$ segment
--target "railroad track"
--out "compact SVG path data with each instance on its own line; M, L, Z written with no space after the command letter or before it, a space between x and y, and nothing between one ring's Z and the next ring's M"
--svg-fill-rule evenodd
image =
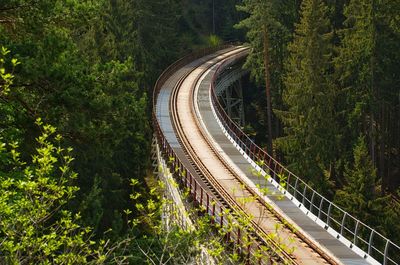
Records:
M305 238L298 234L294 233L293 228L275 211L264 202L257 197L255 192L247 187L240 179L235 171L219 153L214 146L201 123L194 103L195 89L199 81L204 74L218 63L243 51L244 50L239 48L218 57L212 58L214 62L200 65L202 66L191 69L179 77L173 90L170 102L170 108L175 132L187 158L197 174L198 181L204 183L213 194L218 201L227 208L239 213L244 216L249 220L253 230L252 234L263 244L269 246L277 259L290 264L310 264L309 262L305 263L301 258L286 251L277 240L270 236L271 231L262 226L262 223L251 217L251 215L246 213L248 209L236 200L228 190L218 181L199 155L198 149L194 146L192 137L195 134L202 137L201 141L205 147L209 150L208 154L214 159L219 161L219 163L225 172L232 180L232 186L241 186L241 196L251 198L258 198L252 205L262 209L263 217L276 223L281 225L287 234L291 234L296 242L296 247L301 247L303 252L308 252L314 259L314 264L339 264ZM180 111L182 100L179 96L183 93L181 90L184 84L190 82L190 89L184 93L189 94L187 103L189 107L183 111L188 115L185 118ZM189 116L191 117L192 122L190 135L186 129Z

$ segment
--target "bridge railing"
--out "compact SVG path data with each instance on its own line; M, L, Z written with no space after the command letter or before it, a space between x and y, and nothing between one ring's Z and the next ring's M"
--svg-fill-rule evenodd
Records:
M152 114L153 128L161 154L166 161L170 171L181 187L188 189L193 204L200 209L200 213L207 213L210 217L211 222L215 227L229 232L225 233L223 240L246 259L251 259L259 264L273 264L272 259L282 261L291 265L290 259L284 256L281 249L273 255L263 246L268 246L273 247L266 241L262 242L258 241L254 237L254 232L246 228L242 228L242 224L238 221L237 214L233 212L218 201L213 199L214 195L203 188L197 180L191 175L167 140L162 130L157 117L157 101L159 93L163 85L171 75L187 64L202 57L222 49L231 47L231 45L225 45L221 47L204 49L190 54L175 62L164 71L156 82L153 92L153 110Z
M300 178L287 169L267 152L254 143L254 141L247 135L243 131L227 114L223 108L215 91L217 75L233 61L227 61L219 66L215 71L211 85L211 100L218 118L227 132L246 154L249 158L257 163L258 167L274 179L279 188L290 200L294 201L301 210L330 232L349 247L369 261L386 265L400 265L400 247L372 228L354 217L327 199L316 191Z

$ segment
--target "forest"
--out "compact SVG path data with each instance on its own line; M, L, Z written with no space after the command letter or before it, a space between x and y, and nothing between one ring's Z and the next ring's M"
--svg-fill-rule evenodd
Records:
M208 239L203 227L195 232L179 228L166 234L161 225L162 197L159 185L152 174L151 159L152 128L151 123L151 100L153 85L163 70L174 61L191 51L228 42L246 43L251 49L244 66L250 71L248 112L254 112L258 115L246 125L254 132L256 141L312 186L344 209L399 244L400 240L400 69L400 1L390 0L136 0L1 0L0 8L0 264L184 264L201 252L199 245L209 244L214 256L220 255L223 243Z

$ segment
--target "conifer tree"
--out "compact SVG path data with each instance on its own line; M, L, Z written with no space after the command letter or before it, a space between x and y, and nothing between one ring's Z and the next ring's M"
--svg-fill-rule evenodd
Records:
M317 188L323 190L327 187L329 174L323 172L332 168L335 155L336 128L335 121L335 91L331 80L332 62L331 26L327 15L328 9L322 0L304 0L301 7L301 21L296 26L294 41L289 45L290 57L286 63L287 70L285 81L286 88L283 99L289 110L278 113L285 126L286 137L280 138L277 142L289 161L293 170L315 184Z
M280 102L281 73L282 59L285 54L285 48L288 37L287 25L283 21L290 25L292 22L290 18L287 22L287 17L293 17L293 13L285 16L279 12L282 10L293 10L295 6L295 1L284 1L270 0L266 1L256 0L244 0L241 6L238 6L238 10L247 13L249 16L237 25L238 28L244 28L248 29L247 36L250 42L252 48L246 62L245 66L249 68L257 83L261 83L265 86L266 98L266 117L268 146L268 152L272 153L272 143L273 137L278 133L273 133L273 101L275 97L275 102Z
M343 114L342 120L348 124L344 139L348 142L341 143L347 150L351 150L351 146L359 134L368 135L368 141L372 160L378 169L378 175L382 180L383 188L382 193L389 185L388 173L399 167L396 163L396 154L400 148L400 143L397 136L400 128L400 113L396 109L400 108L399 93L400 72L398 70L400 66L400 56L398 52L398 44L400 40L400 26L397 17L400 10L400 5L394 1L387 0L381 1L371 0L351 0L343 12L346 17L344 29L340 31L341 43L335 63L338 81L341 87L343 100L341 109Z
M378 184L376 174L376 169L373 164L366 145L364 137L359 137L353 153L354 157L354 164L345 170L345 177L346 185L341 189L336 192L335 198L335 202L345 210L359 219L375 228L382 227L382 221L384 217L385 202L390 198L386 197L380 197Z

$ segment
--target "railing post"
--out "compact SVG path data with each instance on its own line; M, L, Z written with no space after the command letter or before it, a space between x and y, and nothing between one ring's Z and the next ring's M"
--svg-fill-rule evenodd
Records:
M321 214L324 198L325 197L321 197L321 201L319 207L318 219L321 219Z
M203 203L203 188L200 187L200 204L202 207Z
M330 225L330 217L332 204L331 201L328 208L327 221L328 228Z
M302 196L303 196L302 203L304 207L305 205L305 198L307 187L306 183L304 189Z
M383 265L387 265L388 255L388 250L390 241L387 239L385 246L384 255Z
M197 187L197 183L198 182L194 181L194 185L193 194L195 204L196 206L197 198L197 192L196 194Z
M298 183L299 178L297 176L296 179L294 189L294 194L293 194L296 199L296 194L298 193L297 189Z
M220 209L220 214L221 216L220 221L220 225L222 229L223 226L223 210L221 206Z
M190 180L189 185L189 189L191 193L192 191L192 178L193 180L192 175L190 175L190 177L189 182Z
M212 211L212 224L214 224L215 220L215 210L216 204L214 200L213 201L212 206L213 204Z
M290 185L290 180L291 172L289 172L286 182L286 189L290 194L290 189L289 191Z
M312 208L315 194L316 193L313 189L313 191L311 199L310 209L309 209L312 213Z
M356 246L357 244L357 235L360 221L359 223L359 221L358 219L355 227L354 237L353 242Z
M245 264L250 264L249 261L250 261L251 249L251 244L248 243L247 250L247 263ZM248 242L251 242L251 239L249 235L247 237Z
M250 143L248 150L249 148L249 154L247 155L251 158L250 159L254 160L254 158L252 152L253 146L251 142Z
M189 173L187 177L185 179L185 184L187 188L188 186L190 190L189 181L190 177L191 179L191 174Z
M209 196L207 192L206 194L206 204L207 214L209 214Z
M370 255L371 251L371 246L373 238L374 231L372 228L371 232L368 245L368 255Z
M341 224L340 234L343 235L344 225L345 220L347 213L348 212L344 212L344 213Z

